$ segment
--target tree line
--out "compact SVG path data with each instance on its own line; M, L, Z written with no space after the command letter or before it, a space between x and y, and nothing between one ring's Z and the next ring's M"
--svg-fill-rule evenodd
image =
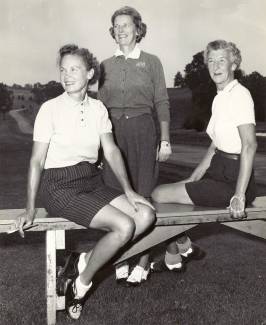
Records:
M214 83L211 79L204 61L203 52L199 52L193 56L193 60L184 67L184 77L180 71L176 73L174 81L174 87L189 87L192 93L192 112L187 117L184 123L183 127L189 129L195 129L199 131L204 130L209 120L211 113L211 107L213 99L216 94L216 88ZM246 75L243 70L236 70L235 76L244 86L248 88L253 98L255 106L256 121L266 121L266 78L256 71ZM59 95L64 91L60 83L55 81L51 81L45 84L42 84L38 82L32 85L27 83L24 87L13 83L13 88L22 88L30 90L34 94L34 99L37 104L41 104L46 101ZM0 83L0 110L4 117L6 112L12 108L12 100L11 93L8 89L7 85ZM90 96L96 98L98 93L94 92L88 91Z

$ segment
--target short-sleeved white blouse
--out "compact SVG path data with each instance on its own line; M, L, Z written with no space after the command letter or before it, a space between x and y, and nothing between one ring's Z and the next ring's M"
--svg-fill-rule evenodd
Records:
M238 126L246 124L255 124L254 104L249 90L240 84L237 80L232 80L223 90L218 92L213 101L212 108L212 115L206 131L218 149L230 153L240 153L242 148L241 139L238 130Z
M40 142L49 143L49 146L44 168L59 168L74 165L83 161L87 161L94 164L98 158L98 152L100 145L100 136L105 133L112 133L112 127L109 119L107 110L101 101L92 98L86 95L84 100L79 103L75 101L65 92L61 95L44 103L41 107L37 115L34 126L33 140Z

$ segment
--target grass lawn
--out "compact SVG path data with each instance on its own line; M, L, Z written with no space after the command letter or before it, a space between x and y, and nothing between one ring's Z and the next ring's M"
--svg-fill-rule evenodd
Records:
M266 325L266 301L265 297L266 287L265 275L266 267L266 241L215 224L195 227L187 233L207 252L206 259L188 264L186 272L181 274L170 273L153 274L150 279L138 288L121 288L116 285L112 266L107 267L94 279L95 287L85 306L84 313L79 321L75 322L68 319L63 311L57 314L58 325L74 324L91 325L250 325ZM46 325L45 276L45 246L44 233L27 233L24 240L16 234L9 235L0 234L0 325ZM25 206L26 177L31 145L29 137L20 134L11 119L7 125L0 124L0 208L21 208ZM67 249L82 250L92 247L102 233L92 230L87 231L67 231ZM160 245L153 250L155 260L163 255L164 246ZM62 253L59 258L60 263L64 257Z

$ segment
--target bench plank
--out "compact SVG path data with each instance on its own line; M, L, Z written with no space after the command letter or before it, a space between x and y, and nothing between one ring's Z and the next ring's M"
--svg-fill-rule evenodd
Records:
M234 222L226 223L223 225L225 225L231 228L247 233L261 238L266 239L266 220L252 220L254 221L244 222L246 221L238 222Z
M157 220L156 226L194 224L212 222L234 222L230 216L227 209L222 209L201 207L197 207L189 205L177 204L155 204ZM87 229L82 226L63 218L50 217L44 208L39 208L36 217L35 222L38 226L29 230L30 231L61 230L80 229ZM258 197L254 202L252 206L246 209L247 215L247 220L265 219L266 213L266 197ZM17 216L23 212L23 209L9 209L7 210L0 210L0 232L6 232L12 228L14 220Z

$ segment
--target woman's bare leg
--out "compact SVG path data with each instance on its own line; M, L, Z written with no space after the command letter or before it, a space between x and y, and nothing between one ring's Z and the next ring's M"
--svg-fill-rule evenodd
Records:
M153 201L160 203L172 203L193 204L186 190L184 182L176 182L178 183L165 184L157 186L152 193L152 197Z
M99 211L91 221L90 227L96 229L107 230L108 232L98 241L88 257L86 255L85 259L87 263L84 270L80 275L81 282L88 286L96 272L104 265L129 241L133 238L135 230L134 220L119 210L109 205L107 205Z
M86 285L88 285L97 271L104 265L128 242L144 232L154 223L155 219L154 213L150 207L140 204L138 206L138 211L135 211L124 195L123 195L113 200L109 205L108 205L101 209L92 220L90 226L92 228L110 231L99 240L90 254L87 265L84 270L80 275L81 281Z
M110 202L110 205L118 209L123 212L127 215L131 217L134 221L136 227L135 232L133 238L134 239L147 230L154 224L155 220L155 211L152 210L149 206L142 204L138 204L138 211L135 211L133 207L126 198L126 196L125 195L121 195Z
M155 188L152 194L152 197L155 202L162 203L170 203L193 204L187 192L185 187L185 183L181 181L176 183L159 185L159 186ZM175 265L181 265L182 259L175 239L168 244L166 249L166 253L164 261L168 266ZM182 240L185 241L190 239L186 235L182 235Z

